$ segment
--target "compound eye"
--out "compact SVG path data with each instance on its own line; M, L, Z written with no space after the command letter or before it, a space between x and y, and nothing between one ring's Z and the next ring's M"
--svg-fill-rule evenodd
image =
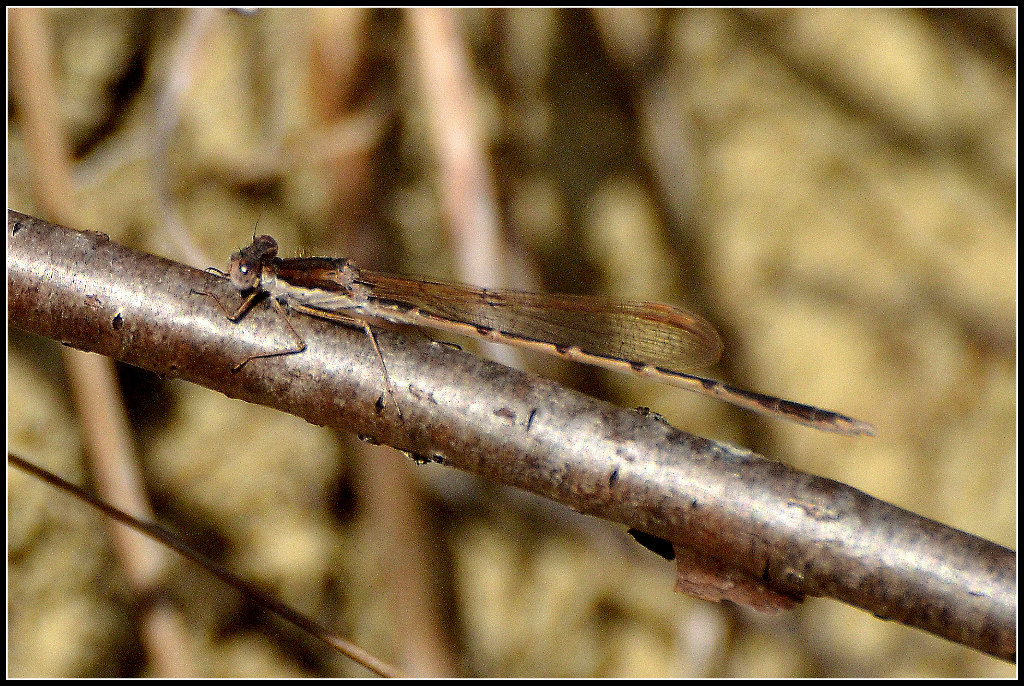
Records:
M249 258L240 257L233 261L230 278L234 286L241 290L250 290L256 287L259 275L256 264Z

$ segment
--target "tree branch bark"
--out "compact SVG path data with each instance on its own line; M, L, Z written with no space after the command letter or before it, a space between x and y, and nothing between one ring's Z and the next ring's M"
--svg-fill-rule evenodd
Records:
M8 324L167 376L185 379L238 398L296 414L315 424L339 428L412 454L554 499L578 511L619 522L672 542L678 551L712 561L728 584L753 583L777 599L826 596L1015 662L1016 628L1016 555L1012 550L903 510L843 484L808 474L742 449L684 433L661 420L590 398L543 379L437 344L381 329L376 335L402 416L385 398L381 367L364 332L305 317L294 319L308 347L300 354L254 360L235 373L232 366L255 353L287 349L295 342L270 307L257 307L236 325L209 298L194 291L214 292L226 304L239 298L226 281L196 269L119 246L102 235L68 230L8 209Z

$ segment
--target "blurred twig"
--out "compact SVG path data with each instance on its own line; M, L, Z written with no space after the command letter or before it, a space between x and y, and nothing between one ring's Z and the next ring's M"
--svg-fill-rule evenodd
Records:
M12 11L12 53L16 82L11 93L18 102L30 154L26 157L33 181L31 190L42 213L54 220L72 224L80 212L71 178L71 157L59 116L60 108L53 70L50 34L41 12L33 7ZM85 355L76 350L64 349L62 354L75 400L92 473L100 493L111 502L142 517L153 516L139 473L131 433L112 360ZM184 621L179 611L160 598L141 609L139 625L142 644L158 675L182 676L195 674L195 659L185 637ZM165 551L148 540L114 526L111 535L118 559L137 597L149 596L161 588L168 562Z
M179 123L183 99L193 79L197 64L201 56L204 36L211 26L215 15L215 10L208 8L186 10L186 21L174 43L174 48L168 72L163 79L162 88L156 99L154 119L155 127L152 140L155 189L162 220L163 235L167 237L181 256L196 264L204 262L203 256L185 227L173 198L172 189L173 168L170 151L174 133Z
M418 68L420 100L427 113L428 133L432 149L437 158L439 189L446 228L452 233L461 275L469 281L485 286L497 286L503 283L501 249L497 204L486 154L486 144L477 114L477 102L468 52L462 39L461 16L451 10L440 8L416 8L405 13Z
M337 636L325 626L294 610L253 584L240 578L212 559L204 555L182 541L168 530L156 524L143 521L120 510L93 496L87 491L66 481L58 476L8 452L8 463L76 497L102 512L107 516L174 550L185 557L204 567L226 583L237 589L261 606L301 628L378 675L389 677L401 676L400 672L392 666L378 659L358 646Z

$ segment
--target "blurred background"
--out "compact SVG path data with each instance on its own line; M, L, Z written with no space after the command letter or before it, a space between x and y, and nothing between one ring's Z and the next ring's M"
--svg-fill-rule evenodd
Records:
M219 267L258 230L276 236L283 255L349 256L359 266L471 283L663 301L699 312L718 328L726 344L723 359L709 374L739 386L833 409L876 424L876 438L849 439L757 416L657 383L500 348L487 354L624 406L649 406L683 430L743 446L1006 546L1016 547L1016 12L1012 10L264 10L26 10L9 10L8 207L191 264ZM8 348L8 439L10 449L77 482L104 489L93 434L110 438L133 460L158 519L238 572L410 674L486 676L1014 676L1013 665L829 600L809 599L794 611L768 616L675 594L674 566L635 544L619 526L435 465L416 466L402 454L198 387L118 365L113 393L122 421L104 425L82 417L99 403L102 373L75 372L60 345L11 330ZM201 569L170 556L157 594L179 616L170 635L153 630L152 601L140 601L101 517L79 502L8 470L8 668L10 676L362 676L368 672L259 610Z

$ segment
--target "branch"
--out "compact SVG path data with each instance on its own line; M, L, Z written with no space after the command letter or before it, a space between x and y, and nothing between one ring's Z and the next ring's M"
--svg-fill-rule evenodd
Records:
M295 322L308 346L304 353L254 360L235 373L231 368L251 355L290 348L295 341L271 307L256 307L239 324L231 324L212 300L193 291L210 291L227 303L239 299L224 279L111 243L105 236L69 230L8 210L8 292L10 325L171 377L179 377L241 399L286 411L319 425L335 427L412 454L554 499L577 511L624 523L632 528L670 541L692 571L681 584L708 596L707 576L725 586L717 596L776 606L807 596L827 596L1008 660L1016 660L1016 559L1014 551L887 504L841 483L807 474L750 452L681 432L660 419L617 407L449 347L380 329L376 335L402 415L385 398L380 366L365 333L302 316Z
M354 644L338 636L327 627L290 607L256 585L241 578L217 562L181 540L169 530L157 524L141 520L97 498L84 489L65 480L53 473L9 452L8 463L64 492L72 495L116 521L179 553L184 557L205 568L224 582L238 590L263 608L279 616L322 641L332 648L380 676L391 677L404 676L397 669Z

